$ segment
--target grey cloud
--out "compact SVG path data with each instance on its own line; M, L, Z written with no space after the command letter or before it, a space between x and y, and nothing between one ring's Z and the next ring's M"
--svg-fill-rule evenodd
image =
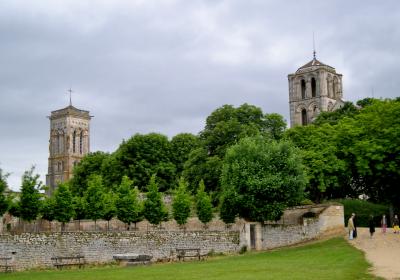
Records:
M171 137L180 132L198 133L204 126L205 118L215 109L224 104L239 105L246 102L260 107L266 112L278 112L288 119L288 95L287 76L312 58L312 31L316 34L317 55L320 60L336 68L338 72L344 74L344 98L352 101L371 95L373 86L376 97L396 97L399 86L399 41L400 11L396 1L387 1L383 4L375 1L255 1L187 1L171 0L149 1L97 1L95 6L92 1L39 1L29 2L18 0L0 2L0 165L5 171L12 172L9 182L14 189L19 188L20 175L34 163L43 180L46 173L48 150L49 121L45 118L50 112L68 105L67 89L71 87L77 92L73 94L73 105L88 110L95 116L92 121L92 150L114 151L122 141L135 133L160 132Z

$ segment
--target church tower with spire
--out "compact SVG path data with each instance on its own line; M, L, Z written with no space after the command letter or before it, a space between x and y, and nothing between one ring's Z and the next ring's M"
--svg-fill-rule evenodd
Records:
M317 60L315 51L314 49L313 59L309 62L301 67L294 73L288 75L289 89L290 122L292 127L299 125L306 125L314 121L314 120L320 112L328 111L332 111L343 106L344 103L342 99L342 75L336 72L335 68L327 65Z
M81 110L74 107L70 98L70 105L64 108L54 111L52 111L49 117L50 121L49 157L48 162L48 173L46 176L47 194L50 195L54 192L58 184L69 180L72 176L74 167L90 150L90 118L89 111Z

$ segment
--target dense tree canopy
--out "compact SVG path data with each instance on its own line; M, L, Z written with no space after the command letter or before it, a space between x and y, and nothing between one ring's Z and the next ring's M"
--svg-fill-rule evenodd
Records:
M88 181L91 176L95 174L102 175L101 171L103 163L110 155L106 153L98 151L99 152L90 153L85 156L79 163L79 164L74 167L73 172L73 177L70 182L70 188L71 192L75 195L83 196L88 187Z
M278 220L286 207L295 205L299 203L303 197L303 193L306 182L305 174L298 151L294 148L292 144L284 141L278 142L267 140L259 136L257 137L247 138L243 139L237 144L228 149L224 162L221 178L221 185L223 189L221 214L224 216L224 209L228 210L230 215L233 209L240 217L255 221ZM228 207L223 206L227 201Z
M237 143L240 139L251 136L260 135L267 137L265 138L279 139L284 131L286 124L282 117L277 114L270 114L264 115L261 109L255 106L247 104L244 104L236 108L230 105L225 105L215 110L207 118L205 128L200 133L201 147L195 150L189 155L189 160L185 163L183 175L189 180L189 189L195 194L199 183L203 179L208 191L214 193L213 198L214 204L218 199L220 191L219 184L219 179L221 175L221 169L223 160L227 149L231 146Z
M122 143L116 152L116 159L122 173L120 173L121 177L119 183L122 178L122 175L126 175L130 178L133 178L135 182L141 190L145 186L153 174L157 174L157 182L161 191L169 189L174 184L175 180L176 168L171 159L171 146L167 137L161 134L155 133L151 133L145 135L137 134Z
M318 202L326 198L334 198L343 196L342 184L346 181L347 168L344 159L339 159L337 155L340 148L337 144L337 134L335 128L329 124L325 124L320 126L311 125L305 126L300 126L287 130L285 136L293 142L296 146L300 148L300 152L308 179L308 183L306 188L307 196L312 200Z

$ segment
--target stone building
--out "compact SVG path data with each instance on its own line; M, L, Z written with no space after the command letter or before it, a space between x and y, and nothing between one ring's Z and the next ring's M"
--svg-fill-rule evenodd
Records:
M48 162L48 173L46 176L46 184L48 187L47 194L51 195L59 183L69 180L72 176L73 168L90 150L90 121L91 117L88 111L77 109L71 103L68 107L51 112L50 121L49 157Z
M289 90L290 119L291 127L299 125L306 125L312 122L320 112L331 111L335 110L343 106L344 102L342 99L342 75L336 72L335 68L327 65L317 60L314 51L314 56L312 60L298 69L294 74L288 74Z

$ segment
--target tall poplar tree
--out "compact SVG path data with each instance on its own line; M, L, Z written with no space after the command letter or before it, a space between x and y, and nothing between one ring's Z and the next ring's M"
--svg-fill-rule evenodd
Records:
M95 231L97 228L97 220L103 218L104 206L104 191L102 177L96 174L92 175L88 181L88 188L85 193L85 209L87 218L91 219L95 221Z
M130 228L130 224L133 223L135 224L135 230L136 228L136 223L143 220L142 211L142 204L139 200L138 195L139 192L137 188L132 188L133 183L127 176L123 176L121 183L118 189L118 196L116 202L117 218L121 221L128 225L128 231Z
M25 171L22 177L21 195L20 196L19 211L20 217L24 220L30 222L36 219L40 213L41 205L41 195L39 191L42 183L39 180L39 175L37 174L34 175L34 166L29 171Z
M59 184L54 194L54 219L62 223L61 231L64 231L65 227L65 223L67 223L74 217L73 197L68 187L65 183L60 183L62 184Z
M213 210L210 196L205 192L205 187L204 182L202 179L199 184L199 187L195 198L196 206L196 212L199 220L204 224L206 224L212 220L213 216Z
M150 179L149 184L147 187L148 191L146 194L146 199L144 202L144 216L151 224L155 225L159 225L163 221L168 220L168 211L165 206L162 199L162 194L159 192L157 183L156 182L156 176L154 173Z
M181 226L185 224L186 224L187 220L190 215L191 205L191 199L190 195L187 190L187 184L183 177L181 177L179 181L179 185L177 190L175 192L172 205L173 211L173 216L177 223Z

